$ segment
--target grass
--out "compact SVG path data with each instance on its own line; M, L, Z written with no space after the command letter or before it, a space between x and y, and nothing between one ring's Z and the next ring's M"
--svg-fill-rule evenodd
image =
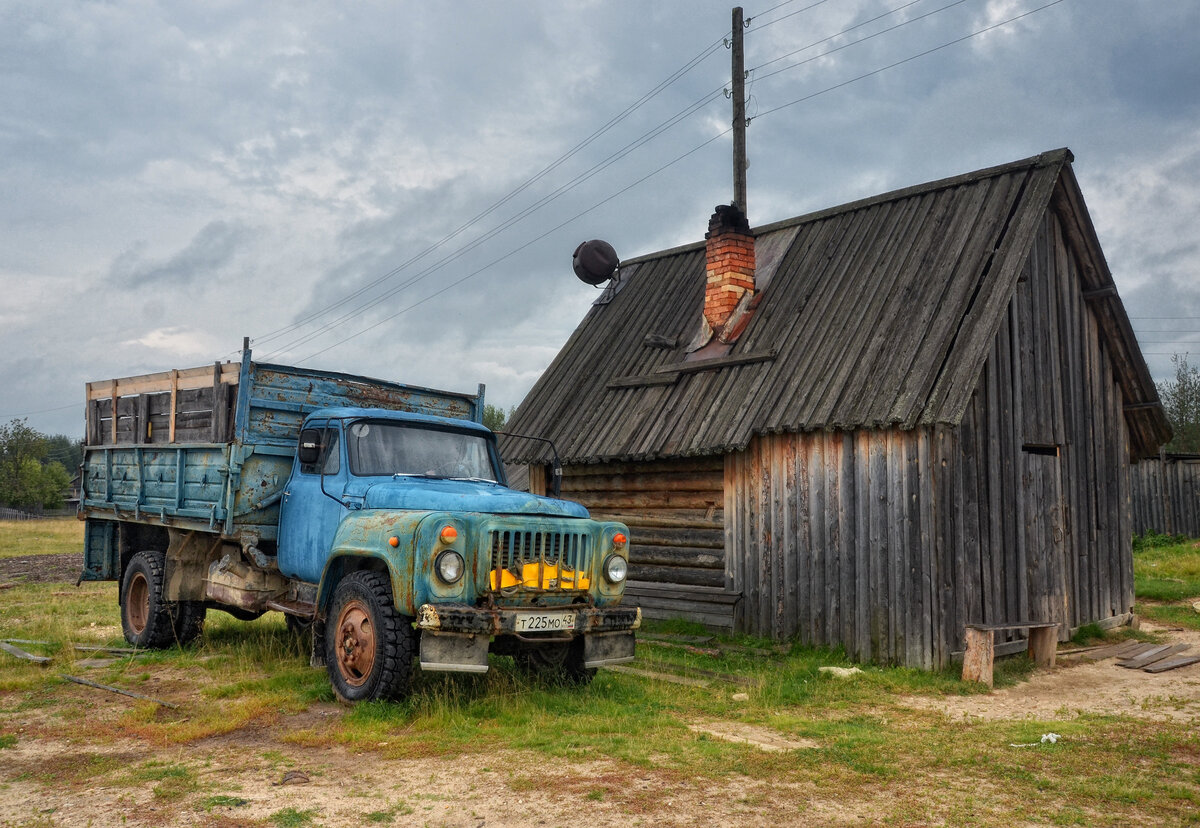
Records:
M1200 614L1191 605L1200 600L1200 541L1180 537L1149 534L1134 538L1134 571L1138 614L1168 625L1200 629Z
M73 517L20 521L0 521L0 537L3 541L0 545L0 558L18 558L44 554L74 553L81 554L83 547L84 523Z
M507 658L492 658L492 670L482 676L416 673L413 694L402 702L336 707L323 669L313 668L276 613L247 624L213 611L197 645L124 658L86 673L92 680L178 703L175 710L61 682L55 674L73 670L72 641L121 643L115 584L17 584L0 599L0 637L45 639L55 662L48 670L0 654L0 748L8 761L40 741L71 745L64 757L42 762L0 762L0 785L104 785L138 792L171 809L210 813L248 804L208 774L203 764L212 744L243 744L256 773L277 780L288 770L301 768L315 778L329 754L350 756L365 769L384 761L448 760L470 771L465 778L519 799L546 788L545 768L553 767L555 791L576 801L580 815L595 807L636 819L659 808L665 789L695 790L735 783L749 813L799 820L813 792L849 802L871 802L877 820L899 824L1077 824L1184 823L1200 814L1200 734L1193 728L1113 716L1086 716L1058 721L953 719L904 704L904 696L939 697L983 692L960 681L955 668L937 672L862 665L863 673L850 682L827 678L818 668L851 664L841 651L797 646L769 657L729 651L720 657L640 643L638 668L668 672L713 671L738 677L739 682L684 687L605 670L586 688L559 687L528 679ZM1141 546L1135 554L1139 602L1165 613L1191 609L1158 597L1157 582L1199 584L1194 542ZM706 721L763 729L816 747L776 754L716 738L689 727ZM397 824L442 794L407 790L382 797L362 810L364 824ZM300 798L255 824L306 827L328 817ZM997 661L997 687L1025 681L1033 667L1023 657ZM697 634L696 626L674 623L650 626L653 631ZM1104 631L1086 628L1076 637L1080 644L1105 640ZM742 637L727 640L746 647L769 648L771 642ZM1056 745L1039 742L1051 730L1064 737ZM630 784L630 779L657 779L658 788ZM132 759L114 750L137 745Z

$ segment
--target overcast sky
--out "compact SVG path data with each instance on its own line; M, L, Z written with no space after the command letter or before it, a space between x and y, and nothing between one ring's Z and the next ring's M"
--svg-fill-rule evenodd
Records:
M713 206L731 199L727 37L732 6L715 2L242 2L0 2L0 423L21 415L41 431L81 435L84 382L236 358L243 335L252 337L254 357L459 390L486 383L490 403L518 404L597 295L571 273L570 253L585 238L606 238L624 259L701 239ZM1191 0L1065 0L974 37L967 36L1045 5L1049 0L770 0L747 7L749 214L754 226L1067 145L1117 285L1156 379L1170 378L1172 351L1200 351L1200 4ZM695 58L694 67L646 100Z

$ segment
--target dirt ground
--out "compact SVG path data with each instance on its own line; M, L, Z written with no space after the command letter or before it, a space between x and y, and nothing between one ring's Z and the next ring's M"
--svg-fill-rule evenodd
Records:
M305 711L183 747L160 748L131 738L96 744L39 736L39 718L55 714L35 709L23 712L16 744L0 752L0 826L269 826L281 823L280 811L310 812L311 824L333 826L373 824L528 828L576 823L586 813L589 826L731 826L869 824L877 820L884 791L863 791L849 802L842 792L823 792L818 786L754 780L731 768L726 780L694 780L670 770L634 769L599 756L589 761L570 760L562 773L546 776L544 755L514 752L469 755L452 759L388 757L385 742L366 754L335 746L313 751L287 738L299 731L322 732L335 726L346 710L335 704L315 704ZM1120 668L1111 660L1093 663L1062 656L1056 669L1038 671L1028 682L986 695L942 698L908 697L901 704L954 717L1069 719L1083 712L1120 714L1200 724L1200 664L1158 675ZM76 581L81 563L78 555L55 555L30 560L0 560L0 584L24 581ZM820 745L790 741L783 733L729 722L690 722L693 730L770 751L808 751ZM174 800L154 791L162 782L129 780L111 767L145 767L149 762L185 764L195 772L187 795ZM68 690L91 703L98 721L116 719L138 702L80 687ZM55 784L56 770L82 767L109 768L104 775ZM1167 630L1167 638L1200 646L1200 632ZM965 794L950 782L943 793L948 799Z
M29 583L76 582L82 571L83 560L82 553L40 555L22 558L0 558L0 585L18 583Z

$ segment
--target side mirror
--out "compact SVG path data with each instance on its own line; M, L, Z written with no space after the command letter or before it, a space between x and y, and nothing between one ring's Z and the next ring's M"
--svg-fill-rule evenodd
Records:
M314 465L320 460L322 436L321 429L303 429L300 434L298 448L298 458L301 465Z

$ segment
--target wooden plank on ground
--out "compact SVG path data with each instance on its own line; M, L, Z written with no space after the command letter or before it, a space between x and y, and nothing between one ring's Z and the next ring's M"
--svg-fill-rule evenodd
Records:
M696 654L714 657L720 657L721 650L714 648L704 648L682 643L652 639L642 636L638 636L640 643L646 645L676 649L682 650Z
M1200 662L1200 655L1189 655L1165 659L1143 668L1143 672L1153 673L1157 673L1175 669L1181 667L1186 666Z
M713 642L713 636L683 635L639 632L637 636L640 639L659 641L666 641L684 644L701 645Z
M1183 643L1177 643L1157 648L1135 658L1125 660L1118 662L1119 666L1131 669L1141 669L1163 660L1177 655L1189 649L1190 645Z
M1179 645L1164 644L1154 646L1134 656L1127 657L1117 662L1119 666L1134 669L1139 669L1177 651L1172 648Z
M53 660L49 657L36 655L28 652L7 642L0 642L0 649L17 658L40 664L47 664Z
M1115 657L1119 659L1126 659L1135 657L1155 647L1154 643L1138 642L1123 645L1104 657Z
M708 682L676 675L661 673L620 665L615 665L604 668L615 672L660 681L695 687L709 687Z

